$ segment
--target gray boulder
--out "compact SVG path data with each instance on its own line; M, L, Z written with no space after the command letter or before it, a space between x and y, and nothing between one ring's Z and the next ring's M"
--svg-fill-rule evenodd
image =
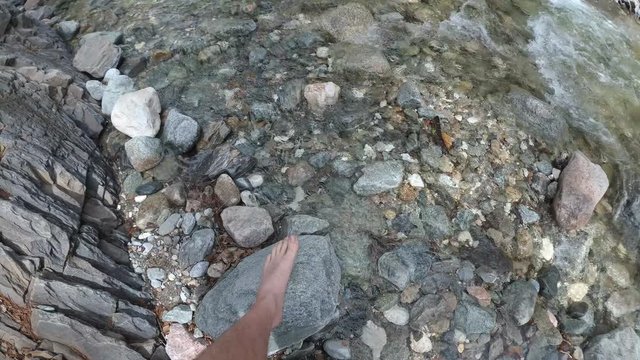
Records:
M585 226L589 221L597 204L602 198L610 185L606 174L599 165L593 163L582 153L577 150L572 156L568 164L562 172L559 181L558 189L554 201L554 208L556 220L559 226L566 230L577 230Z
M640 359L640 338L632 328L628 327L617 329L606 334L595 337L591 342L584 353L584 360L599 360L622 359Z
M295 265L291 275L285 299L283 320L281 324L272 331L269 341L268 353L273 354L279 350L299 342L316 333L336 318L339 298L341 272L338 262L328 237L314 236L303 236L299 238L300 246ZM219 336L245 314L253 304L260 281L264 261L272 250L272 246L261 250L246 258L234 269L230 271L206 294L196 311L195 322L199 329L215 338Z
M379 162L366 166L362 169L363 174L354 185L353 189L358 195L365 196L381 193L397 188L402 182L404 174L404 169L403 164L399 161L388 161L384 162Z
M248 248L258 246L269 238L274 232L274 230L271 217L268 212L264 209L256 207L242 206L233 206L223 210L221 217L225 229L231 236L238 245Z
M169 147L176 150L180 154L187 152L193 148L198 140L201 131L198 123L190 117L182 114L175 109L170 109L167 113L162 136L163 141Z
M188 241L181 245L179 254L178 255L178 260L180 265L183 269L193 265L205 259L212 251L215 245L215 233L213 229L201 229L193 233Z
M156 138L145 136L139 136L133 138L126 142L124 146L128 159L135 170L142 172L150 169L159 164L162 160L164 155L161 140Z
M86 72L96 78L101 78L105 76L106 71L117 66L120 60L122 52L119 46L115 45L113 39L106 36L94 36L85 39L85 40L78 50L73 60L73 64L75 68L81 71Z

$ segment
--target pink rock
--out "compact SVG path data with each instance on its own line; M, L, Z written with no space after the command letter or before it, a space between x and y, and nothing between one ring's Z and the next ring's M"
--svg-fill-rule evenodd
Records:
M321 112L328 106L335 105L338 100L340 92L340 87L332 82L327 82L325 83L316 83L307 85L304 90L304 96L308 103L311 110L315 112Z
M567 166L562 172L560 176L558 190L554 202L555 217L557 222L560 227L567 231L580 229L588 223L598 202L602 199L608 188L609 182L606 174L599 165L592 163L581 151L576 151L572 156Z
M196 339L189 333L186 330L181 324L172 324L169 333L166 338L167 343L165 349L167 354L171 360L194 360L207 346L200 341Z

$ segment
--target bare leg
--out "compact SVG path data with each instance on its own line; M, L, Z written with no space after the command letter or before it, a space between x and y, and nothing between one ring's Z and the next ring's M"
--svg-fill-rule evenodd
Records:
M216 341L198 356L197 360L262 360L266 358L268 346L268 340L271 330L281 323L284 302L284 298L288 282L299 246L297 237L290 236L275 245L271 253L265 261L261 283L254 306L239 321L228 330Z

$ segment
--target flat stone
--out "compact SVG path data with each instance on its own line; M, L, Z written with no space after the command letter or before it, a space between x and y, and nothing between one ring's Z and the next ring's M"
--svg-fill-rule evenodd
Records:
M345 340L334 339L330 339L323 343L323 350L332 358L338 360L351 360L351 353L349 341Z
M130 339L141 340L155 339L158 335L158 331L157 318L154 312L148 309L133 305L125 301L118 301L118 308L116 313L112 317L110 323L114 330Z
M283 86L278 93L278 100L280 107L284 110L294 110L299 104L302 98L302 93L305 87L305 81L302 79L295 79L287 82Z
M183 218L181 226L181 227L183 234L187 235L191 234L194 229L196 225L196 219L193 213L187 213L183 215Z
M599 165L594 164L582 153L578 151L572 155L569 163L561 173L559 181L558 190L554 200L554 209L557 223L565 230L576 230L585 226L589 221L597 204L602 198L610 185L606 174Z
M192 319L193 315L193 311L191 309L189 305L183 305L179 305L175 307L169 311L165 312L162 317L162 321L167 322L171 322L181 324L185 324L189 323Z
M429 253L428 248L422 244L405 244L397 248L382 255L378 261L378 271L381 276L391 282L401 290L405 289L412 281L425 276L433 260Z
M78 50L73 60L73 64L75 68L81 71L86 72L96 78L102 78L108 69L116 67L121 57L122 51L119 46L114 45L113 41L107 37L101 36L96 36L85 41Z
M519 205L518 208L518 213L521 220L524 225L527 225L535 223L539 221L540 219L540 215L528 207L523 205Z
M158 165L164 157L161 139L145 136L139 136L133 138L125 143L125 149L128 159L135 170L140 172L148 170Z
M233 206L239 204L241 200L240 192L238 188L233 180L228 174L223 174L218 177L214 188L214 192L221 201L225 207Z
M237 178L252 170L255 165L255 159L249 156L244 155L237 149L227 144L224 144L213 149L201 151L189 162L188 167L185 171L188 180L194 183L210 182L221 174L226 173L233 178Z
M370 320L368 320L367 324L363 327L362 331L362 335L360 337L363 343L367 345L371 349L374 360L379 360L381 356L382 351L384 347L387 343L387 335L385 330Z
M34 333L40 338L46 339L66 345L81 353L85 358L96 358L108 360L144 360L143 356L137 352L129 348L125 342L104 335L96 329L81 323L58 313L51 313L36 309L31 312L31 326Z
M337 306L339 302L340 282L340 267L328 237L312 236L301 236L299 250L289 282L285 299L283 322L272 331L269 341L268 353L272 354L282 349L299 342L316 333L337 317ZM217 338L237 321L253 304L260 281L264 261L272 249L272 245L243 259L233 270L228 271L204 297L196 311L195 323L205 333Z
M192 268L189 273L189 276L193 278L200 278L207 274L207 271L209 267L209 263L207 261L203 261L195 264Z
M164 185L162 182L158 181L151 181L140 185L135 188L135 193L138 195L151 195L156 193L162 189Z
M134 80L125 75L117 75L110 78L108 84L103 89L101 108L102 114L109 116L111 116L116 103L121 96L135 91Z
M0 334L2 334L2 341L12 345L19 351L24 350L22 349L31 350L36 349L37 344L17 330L6 325L0 320ZM4 359L2 353L0 353L0 359ZM20 324L15 324L18 325L18 329Z
M256 30L257 25L253 20L249 19L227 18L219 18L207 23L203 30L206 32L221 38L236 37L244 36L249 34Z
M274 230L271 217L265 209L255 207L239 206L225 208L221 214L221 218L225 229L231 236L238 245L248 248L257 246L264 242L273 234Z
M383 312L384 317L391 323L400 326L408 325L410 316L409 312L406 308L396 305L391 308Z
M489 309L486 309L470 303L461 302L455 312L454 320L456 328L468 335L487 334L491 333L496 324L496 313Z
M588 360L630 359L640 359L640 338L631 327L627 327L614 330L606 334L597 336L590 341L590 344L584 352L584 358Z
M353 189L358 195L367 196L385 192L397 188L402 182L404 175L404 167L400 161L388 161L384 162L379 162L363 167L363 174L354 185Z
M160 225L160 226L157 231L157 232L160 236L164 236L170 234L176 227L181 218L180 214L175 213L171 215Z
M181 114L175 109L170 109L167 113L162 135L162 139L169 148L174 149L179 154L184 154L193 148L196 144L200 135L200 125L195 120L188 116Z
M182 207L186 204L186 190L183 182L178 182L173 184L166 187L163 191L164 194L167 198L169 202L174 205Z
M304 89L304 96L310 108L313 112L320 113L324 111L329 106L335 105L339 99L340 91L340 86L339 86L332 82L328 82L324 83L316 83L307 85Z
M282 221L282 232L287 235L317 235L326 233L330 225L328 221L311 216L299 214L287 217Z
M170 360L192 360L198 357L199 354L205 350L207 346L202 342L195 339L182 325L176 324L172 324L168 335L166 335L166 353Z
M209 256L215 245L215 233L213 229L203 229L196 231L192 234L190 239L181 245L178 257L179 264L183 269L193 265L203 260L208 256Z
M517 326L522 326L530 321L534 313L537 297L537 287L530 281L524 281L520 280L512 283L506 289L503 294L503 300L505 303L505 308L507 312L512 318Z
M144 89L122 95L117 100L113 108L111 115L111 120L114 127L121 132L131 137L141 136L154 137L158 133L161 124L159 115L161 110L160 101L155 89L149 87Z

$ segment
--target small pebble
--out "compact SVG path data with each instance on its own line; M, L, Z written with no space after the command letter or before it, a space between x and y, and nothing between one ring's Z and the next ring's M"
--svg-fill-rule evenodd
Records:
M140 203L144 201L147 197L146 195L139 195L135 197L134 200L136 203Z
M262 175L258 174L253 174L248 177L248 180L253 188L257 188L261 186L264 182L264 178Z
M143 256L147 256L150 253L154 246L152 243L146 242L142 244L143 249L144 249L142 253Z
M412 187L417 188L424 188L425 186L423 181L420 175L418 174L411 174L408 178L409 183Z
M209 264L207 261L203 261L195 264L190 271L189 274L192 278L199 278L204 276L207 272L208 266L209 268Z

